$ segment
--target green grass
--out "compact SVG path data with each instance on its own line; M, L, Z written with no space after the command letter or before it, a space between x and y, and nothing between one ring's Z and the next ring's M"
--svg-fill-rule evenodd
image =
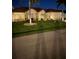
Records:
M66 27L66 23L61 21L41 21L37 22L37 25L27 26L26 26L23 24L27 22L13 22L12 25L12 36L14 37L19 36L32 34L40 32L52 31L53 30L62 29Z

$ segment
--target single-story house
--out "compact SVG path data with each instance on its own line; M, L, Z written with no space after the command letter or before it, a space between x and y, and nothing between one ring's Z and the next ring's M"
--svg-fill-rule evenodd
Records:
M48 20L61 20L63 18L61 17L65 18L66 16L64 12L63 14L61 10L50 9L46 9L36 8L31 8L30 11L30 16L29 15L29 8L14 8L12 11L12 22L24 21L30 19L28 18L31 17L34 21L38 19L39 22L41 19L45 21ZM64 16L62 16L62 15L63 15Z

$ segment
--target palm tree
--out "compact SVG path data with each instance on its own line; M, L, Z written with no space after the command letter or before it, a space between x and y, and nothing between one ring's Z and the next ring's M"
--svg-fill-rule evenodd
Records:
M30 24L32 24L31 15L31 8L32 4L36 3L40 0L29 0L29 16ZM20 2L20 5L23 0L18 1Z
M31 15L31 8L32 4L37 3L39 1L37 0L29 0L29 16L30 24L32 24Z
M58 0L56 1L57 5L57 9L58 9L60 5L64 5L66 8L66 0ZM64 20L63 15L63 8L62 11L62 20Z

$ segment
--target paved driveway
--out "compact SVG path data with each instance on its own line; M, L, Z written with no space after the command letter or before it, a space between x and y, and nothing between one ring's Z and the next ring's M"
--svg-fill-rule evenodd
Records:
M12 39L13 41L12 40L13 44L12 43L13 47L13 59L66 59L66 30L55 30L57 31L53 31L41 33L29 35L18 37Z

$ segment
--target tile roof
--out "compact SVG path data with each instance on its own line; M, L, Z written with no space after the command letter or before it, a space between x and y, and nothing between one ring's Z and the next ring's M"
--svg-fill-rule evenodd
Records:
M38 13L40 10L45 10L47 12L53 12L51 11L56 12L62 12L62 10L50 9L45 9L32 7L31 9L35 9ZM26 7L22 7L20 8L16 8L12 9L12 12L24 12L28 10L30 8ZM66 13L66 11L63 12Z
M16 8L12 9L12 12L24 12L28 10L28 8Z

